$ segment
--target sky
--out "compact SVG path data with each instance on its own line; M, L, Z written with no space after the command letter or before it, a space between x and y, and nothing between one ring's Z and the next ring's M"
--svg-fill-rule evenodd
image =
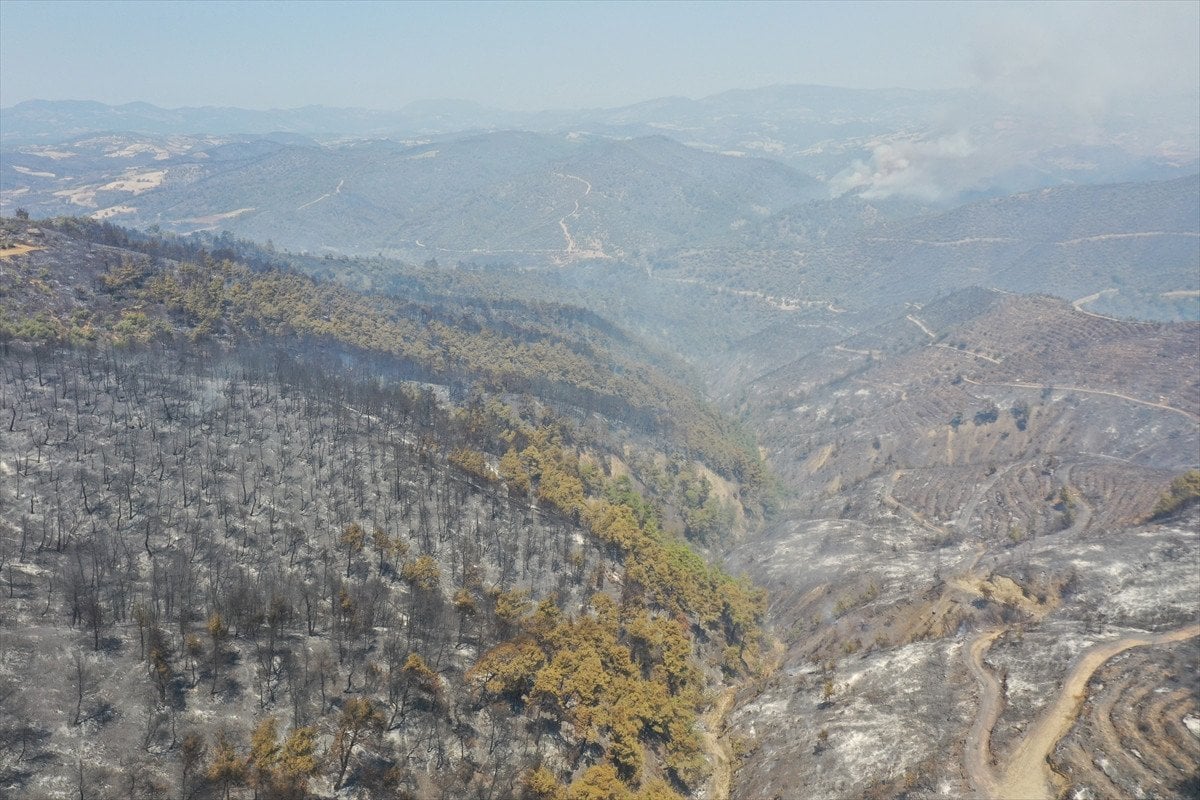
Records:
M418 100L454 98L512 110L619 106L665 95L700 97L731 89L797 82L863 88L944 88L1013 83L1013 75L1035 85L1042 69L1059 78L1065 69L1082 93L1143 92L1149 87L1200 93L1200 3L772 2L572 2L404 3L382 2L65 2L0 0L0 107L31 99L82 99L113 103L143 101L166 107L210 105L268 108L319 105L395 109Z

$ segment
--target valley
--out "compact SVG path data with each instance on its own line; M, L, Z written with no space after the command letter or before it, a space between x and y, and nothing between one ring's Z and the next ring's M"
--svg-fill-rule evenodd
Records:
M34 101L5 109L0 145L0 794L17 798L601 800L1006 800L1194 797L1200 753L1200 188L1191 118L1164 107L1157 140L1140 117L1099 119L1086 141L1008 137L1032 112L967 90L858 90L784 86L581 111L507 112L468 103L419 103L394 112L309 107L276 112Z
M1098 785L1095 771L1060 765L1044 776L1029 765L1063 763L1089 705L1078 693L1127 651L1152 653L1174 641L1194 664L1195 569L1200 557L1194 510L1164 522L1150 519L1170 480L1194 467L1200 447L1200 379L1191 360L1200 332L1198 325L1110 319L1048 296L973 287L871 313L654 271L646 275L593 260L552 273L526 272L519 292L490 273L343 260L334 285L221 266L222 293L172 301L159 272L199 291L205 282L159 257L173 246L93 224L11 229L9 269L46 289L8 293L8 320L56 307L40 324L60 342L110 336L125 349L170 341L180 323L220 340L287 330L382 350L363 374L384 372L432 385L454 408L482 381L502 393L534 391L588 431L575 455L581 465L607 462L599 443L636 467L634 480L681 532L703 537L699 514L659 488L656 462L630 458L629 435L653 450L704 441L711 424L663 426L660 410L694 402L669 385L673 375L698 374L719 404L753 431L779 489L765 496L746 460L715 440L700 446L701 462L742 484L707 513L740 517L737 536L693 540L768 592L763 623L771 638L751 645L742 676L718 678L709 655L705 695L693 697L704 770L670 773L675 788L692 779L696 798L768 798L775 787L804 783L820 796L1022 797ZM619 384L570 364L572 389L533 363L508 376L496 367L519 357L517 349L489 364L443 334L396 350L386 329L406 330L408 314L464 324L460 306L484 287L491 293L477 322L534 342L550 334L577 355L590 353L610 364L626 358L638 383ZM486 646L465 650L460 620L457 650L428 642L415 651L444 678L447 696L463 696ZM634 366L637 359L664 359L663 352L566 306L536 324L540 310L579 300L650 338L663 324L690 365ZM490 498L504 444L482 459L440 444L447 465L426 491L465 468L464 489ZM12 612L32 607L40 568L18 555L8 585L30 597ZM413 296L417 305L357 301L344 286L382 280L391 296ZM291 694L294 675L249 672L236 683ZM418 797L430 795L429 762L409 757L406 781ZM376 314L371 337L324 323L339 315ZM711 307L702 324L724 340L688 339L688 308ZM508 525L566 524L536 505ZM586 609L586 596L559 583L553 602ZM242 526L289 503L251 501ZM533 604L542 596L536 570L524 579ZM30 461L14 450L4 462L25 475ZM250 263L291 257L243 248ZM172 726L192 718L197 700L186 700ZM298 268L325 271L329 260L296 259ZM415 448L427 434L405 433L400 447ZM1142 782L1173 774L1164 766L1133 779ZM1172 711L1177 717L1196 705L1186 693ZM312 310L282 313L283 296ZM429 551L452 577L460 568ZM133 327L129 301L147 318ZM8 328L18 341L38 328ZM454 363L430 351L450 346ZM279 519L280 531L308 525ZM186 661L198 677L216 673ZM350 772L363 791L367 773ZM108 736L134 735L118 725Z

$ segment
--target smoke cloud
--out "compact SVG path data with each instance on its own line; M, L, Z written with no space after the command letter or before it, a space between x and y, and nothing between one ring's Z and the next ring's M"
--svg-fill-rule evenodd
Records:
M900 195L931 201L953 198L967 192L1029 188L1020 184L1088 179L1100 166L1095 157L1131 164L1143 158L1184 164L1200 154L1200 4L1051 4L1057 15L1036 24L1006 7L972 38L971 68L976 83L968 98L928 131L901 139L878 140L869 144L869 158L855 162L829 182L834 195L856 190L868 199Z
M877 199L896 194L904 194L928 201L940 200L946 193L946 186L961 183L961 172L976 165L971 159L979 153L966 130L934 139L915 139L881 142L874 145L870 162L856 161L853 166L834 177L830 185L836 195L859 189L864 198Z

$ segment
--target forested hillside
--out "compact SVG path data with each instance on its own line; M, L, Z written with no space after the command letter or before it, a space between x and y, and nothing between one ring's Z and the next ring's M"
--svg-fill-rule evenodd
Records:
M16 797L398 797L671 798L703 787L713 758L711 739L696 719L716 687L758 669L763 595L706 563L689 542L717 541L742 511L736 490L690 458L685 425L659 430L659 414L716 415L660 370L612 355L622 374L605 377L566 310L534 314L524 329L480 311L440 323L448 309L362 295L287 272L211 258L179 261L6 222L0 419L0 621L0 787ZM619 397L621 413L645 403L644 429L615 425L604 417ZM732 427L715 429L713 452L741 452L744 465L757 462L729 437ZM501 366L514 360L536 378L516 386Z
M391 285L392 294L366 294L269 264L259 251L249 250L250 264L239 261L237 249L214 254L173 240L126 236L116 228L79 219L44 223L32 237L15 232L24 227L12 224L13 241L33 242L33 249L7 262L10 280L0 306L0 331L19 339L51 339L76 343L145 343L162 338L304 338L334 343L357 352L385 355L394 377L440 383L460 395L477 382L499 392L530 393L575 409L578 414L597 413L633 426L645 435L659 435L661 446L699 456L716 471L758 490L763 480L760 461L751 444L698 393L651 362L648 349L591 312L560 304L523 302L512 297L424 296L409 301L405 284ZM116 249L104 241L126 245Z
M624 257L632 253L705 240L826 192L815 179L776 162L703 152L658 135L626 140L579 134L556 135L500 131L432 139L363 141L324 146L294 136L246 137L145 137L118 135L86 137L51 147L32 147L6 153L0 172L0 206L10 215L19 203L37 217L77 213L141 228L156 226L173 231L220 230L313 253L387 254L416 259L486 259L521 265L573 262L585 258Z
M902 302L925 302L937 295L972 286L997 287L1011 292L1048 292L1072 301L1098 293L1119 292L1133 303L1171 293L1195 298L1197 264L1200 258L1200 175L1165 181L1089 186L1066 186L986 200L935 213L886 202L841 200L801 204L741 230L742 239L659 254L656 273L722 287L756 290L776 297L832 300L841 308L861 309ZM1186 317L1196 317L1195 304Z

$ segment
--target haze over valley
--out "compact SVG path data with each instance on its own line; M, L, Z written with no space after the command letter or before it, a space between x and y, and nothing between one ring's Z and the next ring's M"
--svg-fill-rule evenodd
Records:
M96 41L122 7L5 3L0 20L0 795L17 798L517 798L533 800L782 800L786 798L1190 798L1200 792L1200 86L1200 18L1191 4L879 4L204 6L139 6L147 52L126 63ZM280 64L245 46L245 75L218 62L198 81L193 48L239 47L252 28L269 29ZM321 27L348 55L317 72L303 57ZM24 41L53 28L74 46L57 68ZM106 90L74 58L122 77Z

